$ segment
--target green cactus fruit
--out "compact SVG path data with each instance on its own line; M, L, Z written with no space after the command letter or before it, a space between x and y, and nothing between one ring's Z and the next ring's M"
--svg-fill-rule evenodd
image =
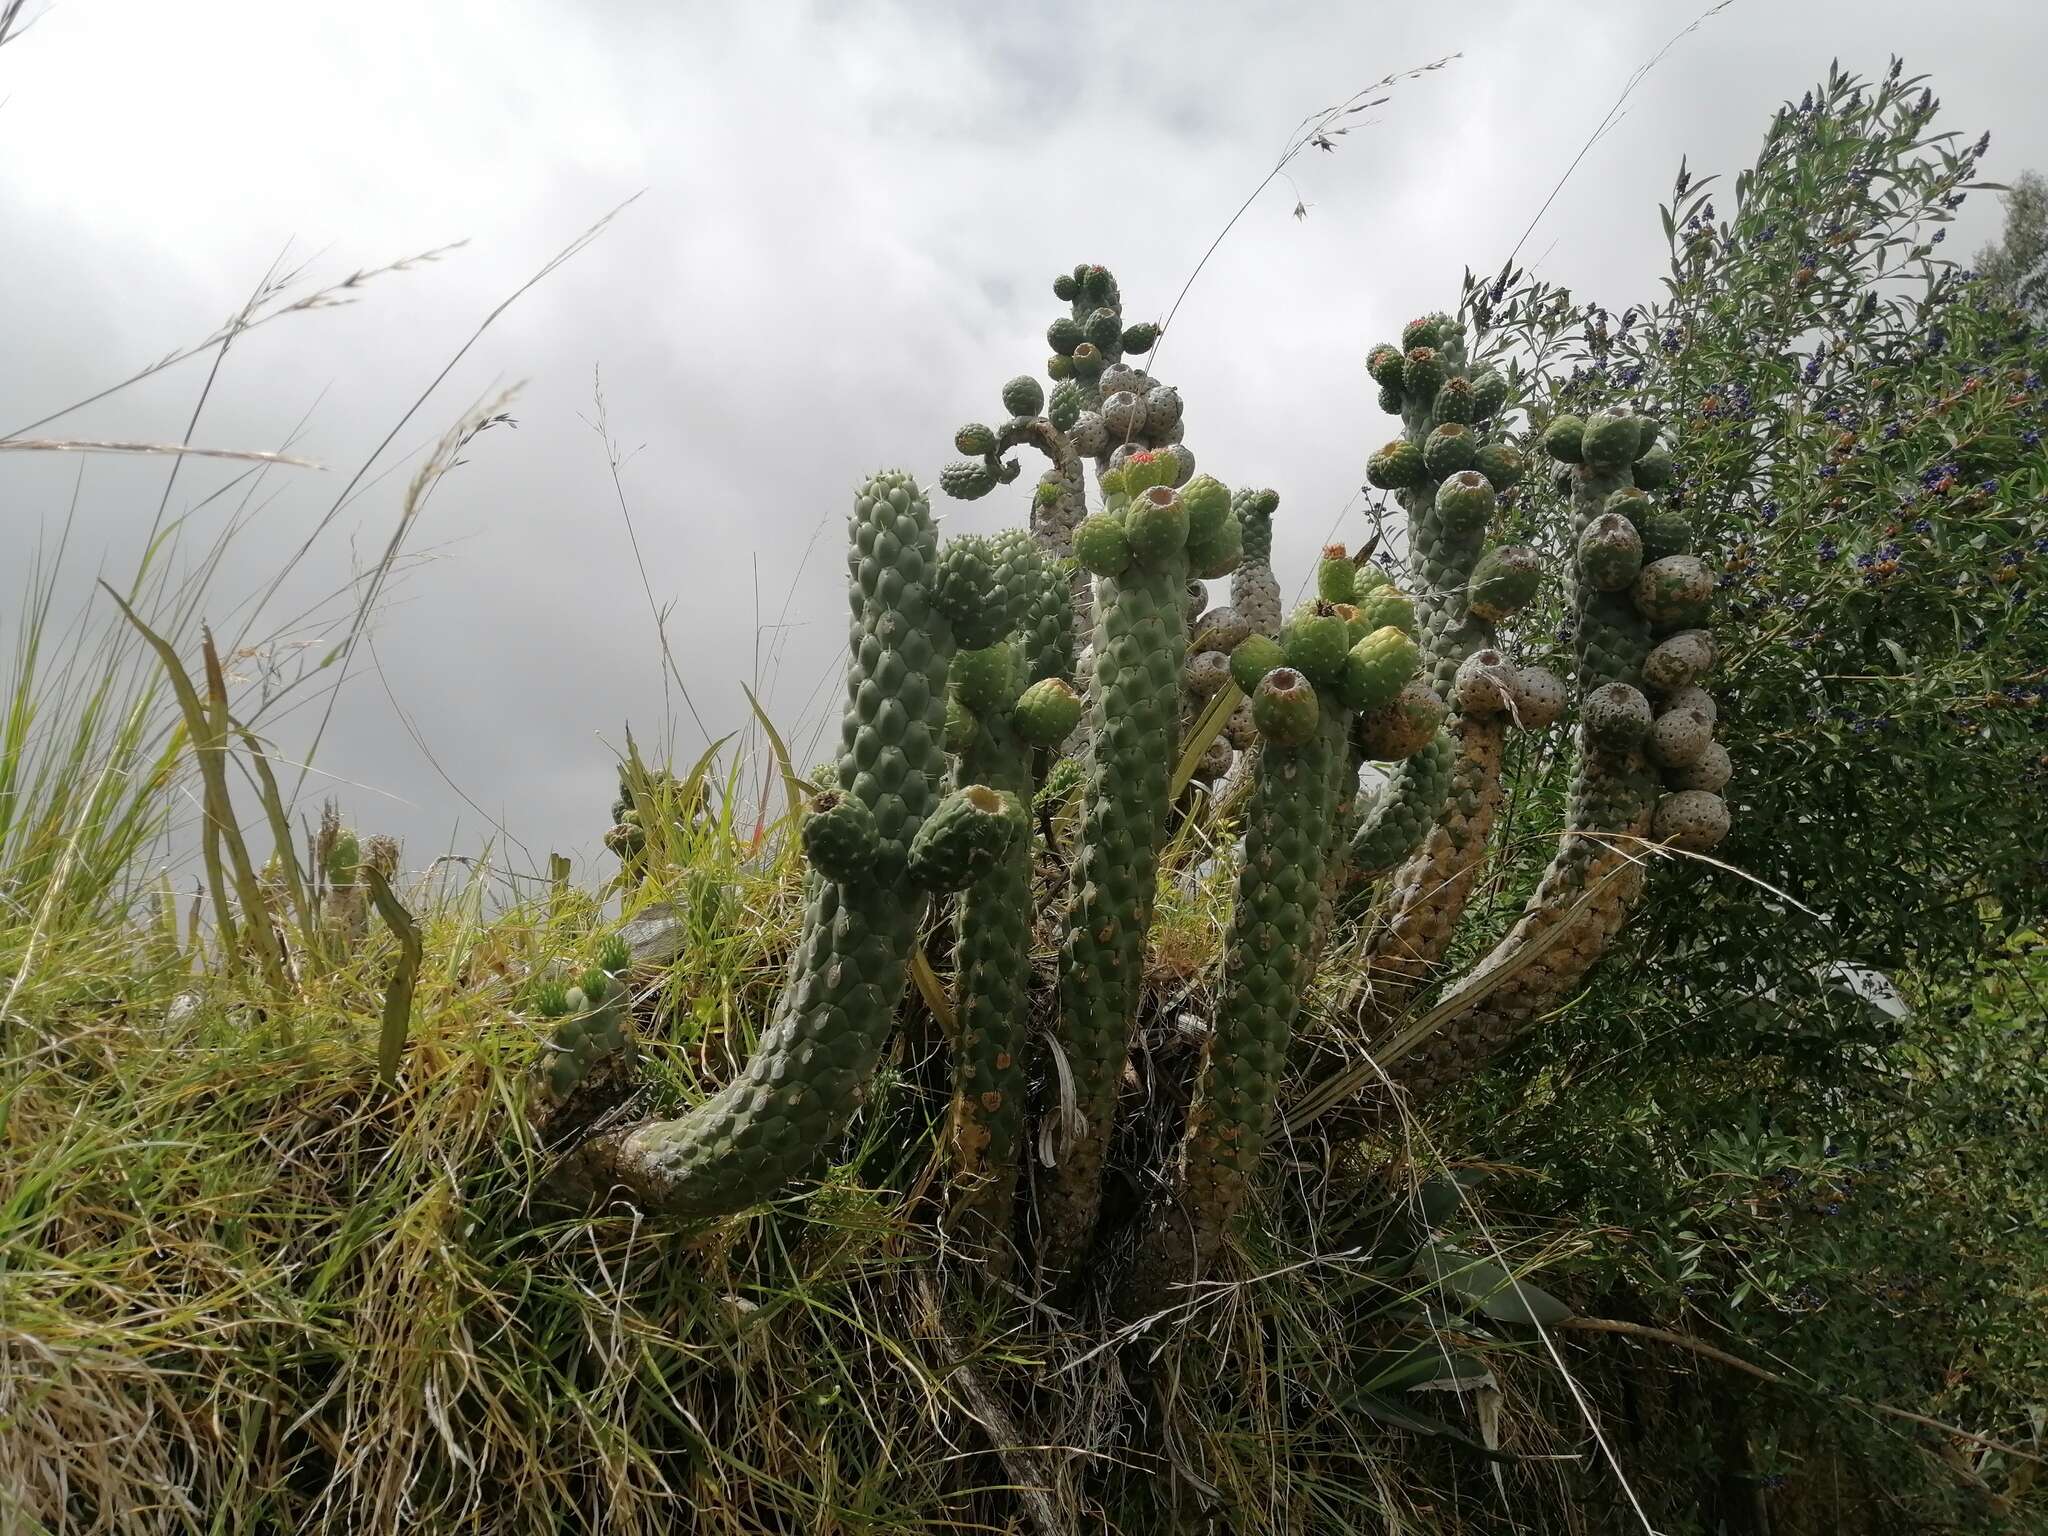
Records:
M1653 444L1634 464L1633 475L1637 485L1649 490L1662 489L1672 484L1676 477L1676 462L1669 449L1660 444Z
M1282 666L1271 671L1260 681L1251 701L1254 723L1264 741L1282 746L1299 746L1316 734L1320 711L1317 697L1311 682L1292 666Z
M1407 593L1387 582L1360 596L1356 604L1362 622L1370 631L1391 626L1413 635L1416 629L1416 612L1413 600Z
M1640 530L1643 521L1654 505L1647 493L1633 486L1624 486L1611 493L1602 505L1602 513L1624 516Z
M1723 840L1731 827L1728 809L1721 797L1709 791L1693 789L1667 794L1659 799L1652 820L1651 835L1656 840L1687 851L1706 852Z
M958 429L953 442L957 451L963 454L979 457L994 455L998 450L998 438L993 429L982 423L970 423Z
M1581 458L1584 463L1596 470L1613 471L1627 468L1634 460L1641 435L1641 423L1633 416L1613 412L1597 411L1585 420L1581 437Z
M1713 587L1712 577L1705 564L1692 555L1669 555L1644 566L1635 582L1634 597L1637 610L1654 625L1661 627L1698 627L1704 623Z
M1087 340L1106 353L1114 350L1119 346L1123 328L1121 317L1114 308L1103 307L1095 310L1085 322Z
M1084 780L1084 761L1077 757L1062 757L1056 761L1034 800L1034 809L1042 814L1054 813L1064 806Z
M1011 379L1001 388L1001 401L1013 417L1036 417L1042 409L1045 399L1043 388L1037 379L1029 375L1021 375Z
M1489 623L1497 624L1522 608L1534 597L1541 578L1541 561L1536 551L1527 545L1506 545L1488 551L1475 567L1467 588L1468 607L1472 614Z
M1019 737L1031 746L1053 747L1069 737L1079 722L1083 707L1082 699L1062 678L1046 677L1032 684L1017 700L1012 713L1012 720Z
M1710 637L1701 631L1684 631L1660 642L1648 654L1642 668L1644 678L1652 687L1669 692L1693 685L1711 669L1713 655Z
M943 731L943 740L946 750L956 755L964 754L973 743L980 728L979 721L956 696L949 697Z
M998 596L995 554L988 538L968 536L949 541L940 553L934 575L933 605L949 624L957 644L976 649L992 644L1004 633L1008 614ZM871 568L878 579L900 555L900 549L887 530L863 529L868 547L856 547L857 569L865 575Z
M1407 858L1423 841L1442 808L1451 785L1457 747L1448 733L1440 730L1423 747L1399 763L1351 837L1350 864L1355 878L1372 879L1388 872Z
M1377 400L1382 412L1393 415L1401 415L1404 404L1403 394L1399 387L1382 386L1378 391Z
M1435 312L1408 321L1402 332L1401 345L1405 351L1419 347L1439 348L1459 333L1458 324L1442 312Z
M1022 816L1012 798L986 786L972 784L951 792L922 824L910 847L908 867L911 878L933 892L962 890L995 867L1022 831Z
M1432 411L1434 420L1440 423L1449 422L1470 423L1477 419L1478 413L1476 398L1471 383L1465 378L1453 376L1446 379L1435 395Z
M1482 443L1478 449L1474 467L1488 479L1497 491L1507 491L1526 475L1527 461L1521 450L1509 443Z
M1404 360L1402 350L1390 344L1382 343L1372 348L1366 362L1367 373L1382 388L1399 391L1402 386L1404 370Z
M1056 384L1049 397L1046 415L1055 428L1064 433L1072 430L1084 409L1084 402L1080 388L1069 379Z
M336 838L327 857L325 868L328 880L336 886L354 885L358 878L361 855L359 839L353 831L342 831Z
M1472 375L1471 382L1477 421L1487 421L1497 414L1506 401L1508 386L1505 376L1495 369L1485 368Z
M949 674L949 682L962 705L975 716L984 716L1007 708L1016 697L1018 687L1017 662L1014 650L1008 643L999 641L991 646L956 652Z
M1353 739L1363 758L1377 761L1401 761L1422 752L1438 734L1447 712L1442 697L1418 678L1406 684L1391 703L1358 713Z
M1493 487L1484 475L1475 469L1463 469L1449 474L1440 484L1435 499L1435 508L1443 536L1454 541L1469 540L1484 532L1492 520L1497 501ZM1439 426L1430 436L1433 444L1448 428Z
M997 468L986 462L957 461L943 467L940 474L941 489L951 498L961 500L975 500L990 493L1001 481Z
M1157 342L1161 328L1153 322L1139 322L1124 329L1121 336L1121 344L1123 352L1133 355L1142 355L1149 352Z
M647 1210L688 1217L723 1215L758 1202L810 1167L836 1139L861 1101L892 1024L928 899L900 878L910 844L935 803L947 768L941 748L951 639L935 612L932 585L938 563L936 526L913 478L894 473L875 476L859 492L851 522L850 577L855 609L838 767L841 791L873 814L878 854L854 879L809 881L804 922L766 1028L748 1065L723 1090L679 1119L645 1124L609 1140L603 1173Z
M1248 697L1255 694L1261 680L1274 669L1286 665L1286 652L1279 642L1263 634L1254 634L1245 638L1229 653L1231 676L1239 690Z
M873 813L863 801L835 790L824 792L812 799L801 829L806 854L813 868L826 880L838 882L853 879L872 870L880 852L880 836Z
M1397 490L1419 485L1425 477L1426 471L1422 450L1404 438L1391 441L1369 457L1367 471L1369 482L1380 489Z
M1215 579L1231 574L1242 562L1244 550L1242 529L1235 519L1227 519L1205 538L1197 539L1191 529L1186 550L1191 575L1204 580Z
M1423 448L1423 460L1429 474L1441 478L1475 468L1478 442L1471 429L1460 423L1450 422L1435 427L1426 438Z
M1341 678L1350 641L1349 630L1344 620L1335 614L1328 603L1319 603L1315 610L1298 617L1283 634L1283 643L1288 667L1304 674L1312 684L1332 686Z
M1400 629L1389 626L1377 629L1355 643L1346 654L1341 683L1341 696L1346 706L1354 710L1375 710L1391 705L1414 676L1420 664L1421 652L1413 639Z
M1445 381L1445 368L1436 351L1427 345L1411 348L1405 355L1403 369L1402 392L1405 398L1421 401L1433 400Z
M1056 381L1069 381L1073 379L1075 371L1073 361L1071 357L1053 353L1047 360L1046 368L1047 376Z
M1230 522L1231 492L1211 475L1201 474L1193 477L1179 491L1188 519L1188 540L1190 544L1209 541L1225 524Z
M1585 697L1581 712L1581 723L1593 745L1610 752L1625 752L1640 747L1652 727L1651 707L1640 691L1625 683L1611 682L1596 688Z
M1603 513L1588 523L1581 533L1577 550L1578 569L1588 585L1598 591L1607 592L1625 590L1636 580L1643 564L1643 546L1641 536L1627 517L1617 513Z
M1331 605L1334 613L1345 622L1348 641L1353 645L1365 637L1367 631L1362 621L1359 611L1355 605L1347 602L1339 602Z
M1566 464L1577 464L1583 461L1583 435L1587 424L1582 418L1567 413L1555 417L1543 431L1542 445L1546 453L1553 459Z
M1354 601L1362 601L1365 596L1389 583L1390 579L1386 572L1376 564L1367 562L1355 564L1354 587Z
M1087 337L1079 322L1068 316L1061 316L1049 324L1046 334L1047 343L1055 354L1068 357Z
M1135 496L1125 516L1124 529L1133 559L1157 567L1177 559L1185 548L1188 532L1188 514L1178 493L1163 485L1155 484Z
M1638 413L1634 416L1639 428L1634 454L1634 461L1638 462L1654 448L1659 446L1660 432L1660 425L1657 420L1647 415Z
M1083 568L1097 576L1116 577L1131 564L1132 550L1121 519L1108 513L1095 513L1083 520L1074 534L1074 555Z
M1056 297L1063 301L1071 302L1080 294L1080 283L1077 276L1063 273L1055 277L1053 284L1053 290Z
M1325 546L1317 568L1316 584L1319 598L1330 603L1351 603L1357 595L1357 569L1342 544Z
M1636 521L1643 538L1646 561L1653 562L1672 555L1688 555L1694 553L1694 537L1691 523L1683 513L1671 508L1651 507Z

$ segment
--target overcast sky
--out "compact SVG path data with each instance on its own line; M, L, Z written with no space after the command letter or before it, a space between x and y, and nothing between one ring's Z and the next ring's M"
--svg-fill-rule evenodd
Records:
M0 60L0 434L92 393L220 326L283 253L312 286L462 239L462 250L363 285L352 305L284 317L231 349L193 437L208 448L288 450L324 468L279 468L211 500L243 467L187 459L171 496L195 555L241 507L252 516L214 580L204 611L225 634L488 312L609 208L642 194L600 238L509 308L407 425L255 625L288 671L313 633L288 622L368 567L390 537L421 452L473 404L515 384L517 429L482 433L409 530L413 555L341 695L307 794L338 793L353 821L406 838L410 865L508 833L536 861L559 849L595 873L623 725L654 745L669 731L654 623L594 415L599 371L638 546L696 708L713 736L742 725L749 676L785 727L819 719L843 653L842 519L857 480L884 465L935 479L960 421L997 416L1000 381L1042 368L1054 273L1088 259L1118 272L1130 319L1158 316L1303 116L1391 72L1460 53L1443 71L1401 85L1330 155L1310 153L1248 211L1189 294L1161 368L1187 398L1188 445L1222 479L1277 487L1283 583L1301 577L1388 431L1361 360L1411 314L1454 302L1461 266L1497 266L1632 71L1697 14L1703 0L1498 4L731 4L374 0L333 7L264 0L56 0ZM1547 213L1523 253L1542 273L1614 308L1653 294L1664 251L1655 210L1683 153L1697 173L1746 167L1775 106L1842 64L1875 75L1894 50L1934 78L1946 128L1994 134L1988 175L2048 165L2048 9L2040 1L1738 0L1672 51ZM167 460L0 454L0 604L12 609L24 564L79 497L66 602L85 605L93 567L131 573L164 492ZM210 365L203 356L32 435L178 441ZM1035 465L1015 487L970 506L936 500L952 532L1021 521ZM1997 225L1983 195L1963 207L1949 250L1972 251ZM318 706L276 720L285 754L303 750ZM673 749L686 763L705 740L677 698Z

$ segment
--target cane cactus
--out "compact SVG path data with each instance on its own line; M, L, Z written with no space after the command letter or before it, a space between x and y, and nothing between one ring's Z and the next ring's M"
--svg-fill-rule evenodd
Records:
M1026 1061L1033 937L1032 858L1029 836L1019 836L993 865L961 893L957 916L954 1088L948 1131L955 1172L948 1205L950 1226L993 1268L1007 1268L1026 1105ZM986 544L1007 635L993 647L956 657L952 692L962 714L955 782L986 785L1027 809L1037 790L1037 763L1048 749L1072 734L1083 705L1068 683L1074 661L1069 574L1046 560L1032 537L1012 532Z
M995 865L1022 833L1023 816L1009 797L977 784L943 795L947 668L955 645L986 646L999 635L992 563L980 549L942 558L926 501L909 476L883 473L861 488L850 522L849 578L855 613L836 787L815 797L803 833L812 868L803 930L767 1030L741 1075L681 1119L650 1123L584 1144L575 1171L594 1185L623 1187L646 1209L699 1218L735 1211L766 1197L812 1164L860 1106L903 989L912 946L932 889L965 886Z
M1729 827L1720 791L1730 776L1727 752L1711 739L1718 711L1701 683L1715 659L1713 642L1705 627L1712 576L1691 553L1691 535L1682 515L1652 499L1673 477L1672 460L1653 420L1616 411L1552 420L1543 440L1570 489L1577 541L1569 587L1580 706L1577 759L1565 834L1521 920L1447 995L1441 1006L1449 1018L1394 1073L1412 1093L1428 1093L1480 1065L1530 1020L1572 991L1608 947L1644 887L1646 838L1698 852L1716 845ZM1659 770L1669 791L1658 797ZM1654 711L1643 689L1661 700Z
M1534 594L1534 559L1521 550L1486 552L1498 494L1521 480L1525 465L1517 448L1485 433L1505 402L1507 384L1494 369L1469 369L1462 323L1440 313L1409 322L1400 347L1374 347L1367 361L1384 409L1401 414L1405 434L1371 456L1367 473L1374 484L1396 492L1407 519L1425 685L1449 709L1450 773L1443 797L1419 846L1395 869L1368 941L1367 1023L1383 1023L1396 1015L1441 962L1479 871L1498 806L1504 732L1510 721L1542 726L1547 702L1561 699L1561 687L1550 674L1509 666L1495 649L1495 625ZM1434 752L1396 776L1357 835L1376 845L1358 850L1364 865L1384 855L1391 831L1412 826L1442 770ZM1360 725L1404 742L1420 732L1433 704L1418 691L1386 716Z
M1224 963L1224 986L1183 1139L1179 1186L1156 1213L1142 1243L1136 1283L1149 1302L1170 1282L1194 1278L1212 1260L1233 1217L1244 1203L1263 1145L1295 1018L1312 975L1326 900L1325 869L1334 849L1346 779L1356 782L1350 755L1354 711L1391 704L1419 668L1420 652L1408 634L1389 626L1364 634L1329 601L1317 600L1295 616L1278 645L1248 644L1239 650L1238 674L1248 684L1261 739L1245 821L1245 844ZM1277 658L1255 681L1251 673Z

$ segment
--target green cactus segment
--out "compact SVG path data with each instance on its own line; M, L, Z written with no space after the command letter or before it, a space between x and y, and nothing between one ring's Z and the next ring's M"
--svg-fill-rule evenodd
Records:
M1351 604L1358 596L1357 568L1341 544L1325 548L1317 567L1316 578L1317 594L1320 599L1335 604Z
M1540 583L1541 565L1537 553L1527 545L1507 545L1490 550L1477 564L1468 583L1467 599L1470 612L1487 622L1496 624L1518 611L1533 599Z
M1011 715L1020 739L1032 747L1052 747L1065 740L1078 724L1084 707L1080 696L1061 678L1047 677L1031 685L1018 699Z
M861 1103L904 985L909 957L926 904L925 893L902 879L913 841L936 804L945 772L943 748L950 635L936 607L937 539L929 508L910 476L883 473L862 487L851 520L850 576L855 615L836 784L871 813L878 857L858 878L813 880L801 936L767 1028L744 1071L725 1089L681 1119L640 1126L608 1147L604 1171L649 1209L698 1218L730 1213L762 1200L816 1163Z
M543 1122L601 1066L630 1067L637 1055L630 1031L630 1001L624 981L630 958L625 946L615 938L608 940L596 964L570 984L554 978L536 987L532 1002L535 1012L554 1025L549 1040L550 1053L542 1072L544 1104L536 1106Z
M1255 633L1245 638L1229 654L1230 675L1240 691L1248 697L1256 693L1262 679L1274 669L1286 664L1286 652L1278 641Z
M1297 741L1269 737L1259 755L1244 820L1245 845L1223 965L1224 989L1203 1058L1183 1144L1183 1178L1175 1199L1158 1213L1142 1239L1136 1282L1149 1299L1163 1298L1169 1286L1196 1278L1211 1265L1245 1200L1261 1157L1295 1019L1312 977L1324 866L1347 750L1348 712L1324 709L1320 724Z
M1417 849L1442 810L1449 788L1457 749L1449 733L1439 730L1422 750L1398 764L1360 820L1350 840L1348 880L1355 882L1375 880L1390 872Z
M1125 573L1098 581L1094 676L1086 721L1085 786L1060 959L1058 1041L1070 1073L1079 1120L1056 1128L1057 1158L1041 1200L1041 1264L1051 1272L1068 1271L1080 1261L1092 1236L1099 1204L1102 1167L1140 993L1146 941L1155 905L1158 862L1168 827L1171 775L1177 751L1185 638L1185 563L1172 557L1157 564L1133 563Z
M1341 677L1341 692L1346 708L1357 711L1377 710L1393 704L1414 676L1420 663L1420 650L1403 630L1389 626L1376 629L1355 643L1346 654Z
M1240 489L1231 499L1231 513L1240 531L1241 559L1231 578L1231 606L1256 634L1277 639L1282 624L1283 610L1279 584L1271 563L1272 545L1272 521L1280 498L1270 489Z

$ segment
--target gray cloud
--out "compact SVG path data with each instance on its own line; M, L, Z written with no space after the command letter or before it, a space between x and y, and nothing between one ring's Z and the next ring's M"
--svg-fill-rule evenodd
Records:
M1368 345L1453 296L1460 267L1497 265L1627 76L1695 12L1690 4L1508 4L1414 13L1341 5L1049 7L359 4L345 8L66 0L0 58L0 198L10 238L0 432L91 391L219 324L287 246L322 279L465 236L447 259L367 285L354 306L281 320L234 347L197 432L206 444L275 448L311 413L295 449L334 468L270 472L206 610L225 631L481 316L602 211L644 188L610 233L514 306L397 439L382 480L345 510L265 615L278 624L370 564L393 528L412 461L471 402L518 381L517 430L485 432L428 504L373 642L348 682L318 763L361 823L403 833L415 863L446 846L473 853L501 821L526 849L595 858L623 722L654 744L665 732L655 631L592 416L600 368L625 496L686 682L713 735L740 727L758 655L777 719L823 721L843 639L839 523L855 480L883 463L935 476L959 421L992 414L1000 380L1042 366L1051 274L1086 258L1116 267L1134 317L1161 312L1301 117L1385 73L1458 50L1464 56L1367 115L1334 156L1310 155L1251 208L1190 294L1161 363L1189 400L1190 441L1206 468L1283 492L1279 561L1301 575L1358 487L1363 455L1387 434L1360 363ZM1994 131L1993 171L2048 162L2048 112L2029 75L2048 33L2036 4L1841 4L1736 5L1677 48L1583 165L1523 251L1544 274L1615 307L1652 294L1664 251L1654 210L1682 153L1699 173L1747 165L1773 107L1841 60L1876 73L1892 49L1935 77L1949 127ZM93 459L83 467L74 600L94 563L130 570L163 490L164 463ZM78 461L13 454L0 461L0 569L17 570L70 500ZM179 437L205 374L202 360L57 424L77 436ZM173 496L196 550L220 528L229 504L204 500L238 471L189 462ZM1020 519L1028 480L1006 496L942 508L956 531ZM1982 197L1963 209L1953 247L1968 251L1997 226ZM286 752L302 748L315 710L278 722ZM703 740L679 705L674 749L688 758Z

